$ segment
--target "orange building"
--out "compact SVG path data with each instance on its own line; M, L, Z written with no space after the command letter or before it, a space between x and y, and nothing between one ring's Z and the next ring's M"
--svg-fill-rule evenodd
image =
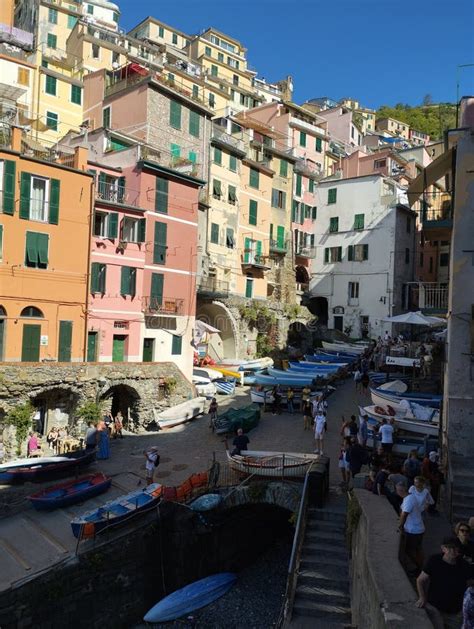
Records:
M63 361L83 361L85 353L90 221L91 209L92 177L87 171L87 150L81 147L68 154L46 150L23 135L21 129L13 127L10 133L0 137L0 360L11 362Z

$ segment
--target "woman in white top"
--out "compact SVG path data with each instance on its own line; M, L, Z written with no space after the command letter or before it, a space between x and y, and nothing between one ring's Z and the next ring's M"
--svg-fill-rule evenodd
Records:
M429 506L434 505L434 500L431 495L430 491L425 487L425 479L421 476L416 476L414 479L414 484L409 488L408 493L413 495L416 499L419 505L422 512L424 512Z
M319 412L315 417L315 447L316 445L315 453L323 455L323 445L324 435L326 428L326 412Z

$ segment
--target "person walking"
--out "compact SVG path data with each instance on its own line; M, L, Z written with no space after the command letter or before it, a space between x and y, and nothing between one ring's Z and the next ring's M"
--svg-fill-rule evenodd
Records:
M420 507L423 512L433 505L434 501L429 490L425 487L425 479L421 476L415 476L412 487L409 487L408 493L416 497L419 503Z
M322 455L323 453L323 444L325 431L327 430L326 414L323 410L323 412L318 412L314 419L315 424L314 425L315 448L315 453Z
M409 494L404 487L400 493L403 498L400 515L399 530L403 536L404 553L413 561L418 571L422 571L423 561L423 556L422 543L425 527L422 516L422 508L418 499L413 494Z
M304 426L304 430L311 430L312 422L313 422L312 407L310 400L306 400L303 404L303 412Z
M421 472L421 464L418 458L418 454L416 449L410 451L408 458L404 461L403 468L403 472L407 477L409 481L409 488L413 485L415 477L419 476Z
M143 452L146 460L145 464L146 476L146 484L149 485L153 483L154 477L154 472L159 463L158 446L153 446Z
M123 432L122 434L123 426L123 419L122 414L119 410L114 420L114 425L113 438L115 439L119 437L123 440Z
M294 391L292 387L290 385L287 390L287 412L293 415L294 413Z
M98 441L97 443L98 447L98 451L96 455L97 460L104 460L109 458L110 454L110 449L109 432L104 421L100 421L97 427L98 437Z
M386 418L382 418L382 423L378 430L381 440L382 448L385 453L388 453L392 452L393 446L393 439L394 427L390 424L388 422Z
M247 435L245 435L243 430L244 429L240 428L237 430L237 434L233 441L233 445L234 447L231 453L233 455L240 455L242 451L248 450L248 445L250 441Z
M211 428L214 432L215 428L215 423L217 419L218 415L218 403L215 397L213 397L210 404L209 409L209 428Z

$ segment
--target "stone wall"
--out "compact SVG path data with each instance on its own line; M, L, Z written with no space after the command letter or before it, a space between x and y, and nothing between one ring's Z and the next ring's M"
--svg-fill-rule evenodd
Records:
M352 531L351 592L352 622L360 629L406 629L411 626L420 629L433 629L425 611L416 607L415 603L418 598L399 561L399 550L400 536L398 532L398 517L389 502L363 489L354 489L354 503L348 507L348 524Z

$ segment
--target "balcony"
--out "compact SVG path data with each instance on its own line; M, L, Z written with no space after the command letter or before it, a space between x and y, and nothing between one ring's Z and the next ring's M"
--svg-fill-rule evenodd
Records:
M139 207L140 190L133 190L118 184L98 182L99 184L96 188L95 195L97 200L116 204L134 207Z
M453 216L451 199L442 199L437 203L438 207L428 207L425 205L421 212L421 217L422 227L426 238L431 240L440 239L450 239L448 234L452 227L452 220Z
M184 299L165 298L161 299L157 297L142 297L142 311L147 315L179 315L183 314L184 306Z
M10 26L0 22L0 42L10 44L8 45L16 46L22 49L31 51L33 47L33 33L28 32L18 28Z
M315 124L307 122L294 116L292 116L290 120L290 126L310 133L316 135L323 137L326 135L323 128L319 127Z
M316 256L316 247L312 246L297 246L296 249L295 255L297 257L309 259L314 259Z
M249 270L253 269L261 271L265 271L270 270L271 267L265 262L265 257L261 255L256 255L251 252L247 252L242 262L242 266L244 270ZM245 257L249 258L245 261Z
M274 253L284 255L288 252L289 245L288 241L282 241L278 240L270 239L269 247L270 253Z
M294 172L297 174L301 174L305 176L313 179L322 178L324 175L322 168L319 164L310 160L302 159L298 159L294 166Z
M244 142L240 140L225 132L222 128L217 125L213 125L211 133L211 142L221 144L225 147L230 147L236 150L245 155L245 149Z
M447 312L448 308L448 301L449 289L447 284L435 283L424 283L420 282L408 284L408 290L409 300L407 305L409 309L417 309L426 314L443 314Z
M230 287L229 282L216 279L215 277L207 276L199 276L197 279L197 293L202 296L207 297L227 297L230 291Z

